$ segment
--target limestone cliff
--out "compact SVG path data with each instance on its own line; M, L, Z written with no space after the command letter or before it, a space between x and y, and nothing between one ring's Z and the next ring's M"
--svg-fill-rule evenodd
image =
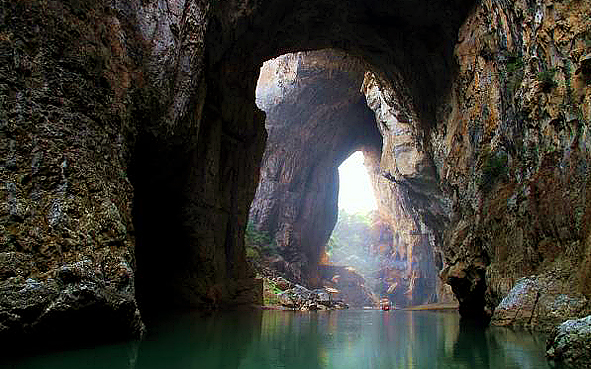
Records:
M591 114L589 62L591 33L590 4L585 1L567 1L509 2L481 1L459 31L455 54L459 68L449 98L440 106L437 123L430 131L430 144L442 189L452 202L452 211L443 244L445 261L449 266L444 275L463 305L463 313L479 315L484 306L495 324L515 324L539 327L548 327L564 319L581 315L589 308L591 247L589 240L589 153L589 125ZM512 287L528 294L519 302L510 296ZM529 282L519 279L531 276Z
M267 232L274 241L276 250L285 261L279 267L293 279L314 285L319 282L317 267L337 218L338 167L355 149L377 152L381 149L381 139L372 116L359 89L363 79L364 65L355 59L333 50L305 53L289 54L266 63L262 69L257 89L258 105L267 112L266 126L268 133L267 147L261 165L261 176L256 195L251 207L250 219L258 229Z
M448 301L452 299L449 286L444 285L439 277L439 273L444 266L441 247L443 230L447 223L449 214L449 202L440 191L434 165L424 144L424 133L417 124L419 120L407 98L373 73L367 72L364 80L363 89L368 105L375 113L376 121L383 139L382 155L379 161L374 159L372 178L381 217L389 226L391 241L391 249L382 257L385 275L381 277L390 284L389 293L398 297L394 299L398 305L417 304Z

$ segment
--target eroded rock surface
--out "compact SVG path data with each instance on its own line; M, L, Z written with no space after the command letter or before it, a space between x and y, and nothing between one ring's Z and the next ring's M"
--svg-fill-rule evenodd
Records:
M133 111L142 107L141 103L134 105L129 103L138 86L134 81L140 71L134 56L138 49L134 32L114 7L97 5L93 2L23 2L1 1L0 10L0 192L0 341L18 343L21 337L43 335L49 344L63 341L76 342L82 337L98 339L114 336L125 337L139 336L143 328L135 297L135 244L132 214L133 188L127 176L133 145L134 130Z
M482 305L490 315L522 277L535 276L530 281L541 281L552 275L556 280L548 294L578 301L591 293L590 275L591 249L589 234L589 122L591 117L589 78L583 73L585 56L590 50L589 38L591 27L588 2L566 2L544 1L533 4L523 1L510 2L481 1L475 8L459 31L455 54L459 69L447 103L440 106L438 123L431 131L430 145L442 189L451 202L450 222L444 237L443 252L449 268L444 274L463 306L463 311L481 315ZM550 308L533 314L538 326L546 327L557 321ZM532 306L531 297L522 299L524 313Z
M548 359L561 364L568 368L587 368L591 367L591 352L589 349L589 342L591 342L591 315L584 318L573 320L568 320L557 327L549 340L549 346L547 352Z
M398 89L369 71L365 76L362 89L369 107L373 110L383 141L381 157L373 159L373 168L370 172L378 203L378 210L382 221L388 225L390 242L385 244L387 251L381 256L382 280L388 284L388 293L399 306L423 304L451 299L451 292L440 282L439 273L444 266L441 253L442 233L447 222L450 210L449 203L440 190L434 165L424 145L423 132L420 128L419 119L412 107L409 96L404 94L404 89Z
M556 273L546 275L519 279L508 294L495 309L492 319L491 324L501 326L516 326L550 331L566 319L578 317L585 314L588 310L588 300L583 294L571 291L567 294L569 287L564 285L564 278L557 278Z

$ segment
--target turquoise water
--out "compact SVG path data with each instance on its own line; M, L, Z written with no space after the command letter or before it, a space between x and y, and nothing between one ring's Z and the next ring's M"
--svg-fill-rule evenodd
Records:
M310 369L323 368L353 369L372 368L423 368L427 369L450 368L520 368L548 368L544 355L545 340L542 336L500 328L478 328L460 323L458 312L349 310L348 311L310 312L267 311L244 313L229 313L206 317L195 315L180 316L156 325L141 343L129 343L34 356L2 367L55 369L86 368L188 369L231 368L241 369L262 368Z

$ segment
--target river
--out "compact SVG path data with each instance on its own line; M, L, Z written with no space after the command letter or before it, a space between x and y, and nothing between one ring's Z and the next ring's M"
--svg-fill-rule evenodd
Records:
M153 327L141 343L132 342L32 356L1 366L10 368L77 369L119 368L132 369L252 369L276 368L295 369L346 369L469 368L540 369L549 368L544 356L544 336L497 327L482 328L460 323L459 314L454 311L410 311L346 310L315 312L267 311L216 314L208 317L188 314L163 321Z

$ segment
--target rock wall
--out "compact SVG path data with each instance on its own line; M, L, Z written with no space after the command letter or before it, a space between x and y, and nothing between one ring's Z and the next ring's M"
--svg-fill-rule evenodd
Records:
M37 349L36 340L48 345L140 336L144 329L138 306L144 316L178 307L208 308L261 302L261 288L245 264L242 238L248 210L257 183L258 161L264 146L263 116L254 105L255 72L244 90L246 110L232 109L239 96L217 99L223 87L213 69L205 79L204 47L209 5L206 1L96 1L58 1L2 2L0 9L0 151L3 162L0 171L0 337L22 348ZM228 127L234 118L220 117L220 108L239 115L238 132ZM204 110L206 85L211 84L207 97L214 101Z
M314 286L318 283L318 263L337 219L338 209L337 205L339 180L337 167L355 150L380 151L381 138L377 130L371 112L367 107L360 91L365 66L354 58L333 50L325 50L316 52L289 54L266 63L262 69L257 89L258 104L267 113L266 126L268 133L267 147L261 165L261 178L250 212L250 219L258 230L267 232L275 243L274 248L284 260L278 266L296 281L308 283Z
M388 225L390 242L384 244L390 248L382 256L383 280L389 284L388 293L398 306L448 301L452 301L451 292L441 281L438 274L444 266L441 247L443 231L448 221L449 211L449 202L441 193L434 165L425 144L424 132L418 123L419 119L408 97L397 91L392 85L370 72L366 72L362 89L369 107L374 111L378 127L383 138L383 145L380 158L375 158L371 174L381 219Z
M589 240L589 123L591 116L588 59L591 51L590 4L584 1L567 1L509 2L481 1L460 29L455 50L458 72L447 103L440 105L437 124L429 132L431 149L443 190L452 202L450 220L443 244L447 269L444 276L460 300L462 314L480 316L493 313L493 323L546 327L570 317L579 316L589 307L591 250ZM527 285L530 292L526 304L504 301L512 290ZM576 302L577 309L561 310L566 300ZM518 279L532 276L527 283Z
M144 330L135 298L134 277L135 267L135 238L132 214L133 188L127 176L136 129L132 118L133 110L141 108L141 104L134 106L129 103L138 86L141 70L136 60L140 47L134 40L134 33L126 19L119 17L118 11L102 3L87 1L68 2L2 1L0 7L0 167L0 341L15 342L27 335L45 337L46 346L63 341L76 342L81 336L93 339L115 336L123 337L138 336ZM27 339L35 348L35 340Z

